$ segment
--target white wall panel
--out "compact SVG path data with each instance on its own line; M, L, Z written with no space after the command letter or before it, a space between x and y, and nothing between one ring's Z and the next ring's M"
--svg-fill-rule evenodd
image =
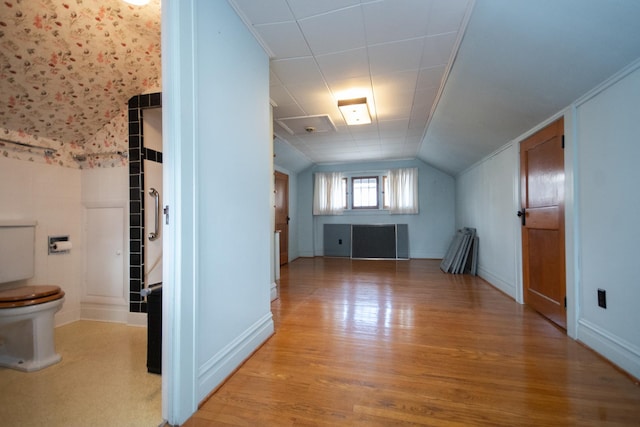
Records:
M479 241L478 271L481 276L501 290L516 299L517 273L517 235L520 231L518 219L515 214L517 209L516 191L518 148L517 143L510 143L494 154L457 177L456 186L456 227L476 227Z
M578 173L577 186L580 269L580 312L578 337L628 371L636 377L640 377L640 309L640 281L636 269L640 231L637 225L640 208L640 171L638 167L640 124L637 113L640 100L640 68L631 73L577 107L576 114ZM597 307L597 288L607 290L607 309Z

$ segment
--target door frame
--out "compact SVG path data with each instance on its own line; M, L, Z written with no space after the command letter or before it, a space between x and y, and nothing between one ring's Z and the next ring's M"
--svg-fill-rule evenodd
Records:
M520 220L515 214L521 207L520 152L520 143L524 140L558 119L564 116L564 132L565 136L564 165L565 179L564 183L565 199L564 211L565 227L565 277L567 302L566 313L567 328L566 332L569 337L577 339L579 304L580 299L578 270L579 262L577 247L578 243L576 231L578 220L577 204L575 186L577 172L577 148L575 144L576 137L575 106L571 106L558 112L525 133L514 139L512 143L517 145L513 160L516 164L514 180L513 211L513 225L516 230L515 234L516 238L516 301L524 305L524 288L522 254L522 240Z

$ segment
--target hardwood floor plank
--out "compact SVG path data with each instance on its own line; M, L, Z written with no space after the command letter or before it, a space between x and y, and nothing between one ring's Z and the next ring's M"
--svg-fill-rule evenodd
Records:
M640 425L640 388L627 377L590 350L569 338L551 323L476 277L443 274L437 260L383 261L354 261L346 259L315 258L297 260L282 269L279 285L279 299L271 304L277 331L200 409L184 426L191 427L214 426L281 426L496 425L500 426L581 425Z

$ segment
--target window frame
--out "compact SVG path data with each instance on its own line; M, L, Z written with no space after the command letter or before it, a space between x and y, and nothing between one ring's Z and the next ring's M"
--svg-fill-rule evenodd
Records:
M360 175L349 177L350 181L351 181L350 185L352 197L351 198L351 210L380 210L380 175ZM372 180L375 179L375 205L355 206L355 189L356 181Z

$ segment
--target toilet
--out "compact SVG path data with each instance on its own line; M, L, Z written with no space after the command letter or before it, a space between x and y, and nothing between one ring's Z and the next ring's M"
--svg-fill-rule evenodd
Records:
M0 366L28 372L42 369L60 361L62 357L55 352L54 337L54 317L56 312L60 310L64 301L64 292L56 285L26 285L25 281L35 275L35 221L0 221Z

